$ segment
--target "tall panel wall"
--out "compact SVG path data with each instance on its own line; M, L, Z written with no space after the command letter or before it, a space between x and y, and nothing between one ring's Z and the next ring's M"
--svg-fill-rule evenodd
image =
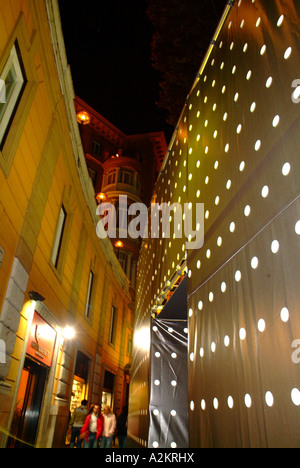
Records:
M136 337L149 326L149 315L156 301L182 259L186 257L188 268L189 361L188 363L190 447L260 447L299 446L300 420L300 372L297 345L300 334L299 306L300 260L300 207L299 196L300 162L299 157L300 105L297 91L300 53L300 4L295 0L240 0L227 10L184 108L155 190L155 200L159 203L191 203L192 210L196 203L204 203L204 246L196 250L185 250L185 239L174 238L172 230L170 238L149 239L144 242L139 265ZM142 373L145 378L137 393L142 394L146 404L148 388L149 350L144 349L143 362L139 358L141 350L137 339L134 350L134 378ZM145 433L147 429L147 417L142 424ZM149 416L147 407L138 409Z

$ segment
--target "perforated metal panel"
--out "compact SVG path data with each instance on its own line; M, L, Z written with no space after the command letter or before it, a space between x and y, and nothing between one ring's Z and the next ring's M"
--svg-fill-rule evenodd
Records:
M300 364L293 357L300 335L299 303L300 265L299 247L300 235L300 207L299 196L300 162L299 154L300 104L296 95L292 96L299 78L300 40L300 5L297 1L241 0L234 3L205 65L189 96L167 159L155 190L158 202L205 203L205 240L202 249L187 252L188 273L189 347L189 419L191 447L259 447L300 446ZM142 251L139 266L139 284L137 310L137 330L149 314L156 298L185 254L185 239L173 239L148 240Z

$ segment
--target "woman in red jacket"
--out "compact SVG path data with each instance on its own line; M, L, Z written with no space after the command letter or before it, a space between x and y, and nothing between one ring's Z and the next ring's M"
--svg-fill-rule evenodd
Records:
M81 437L85 439L84 448L98 448L98 441L103 431L104 419L103 415L100 412L100 405L94 404L91 409L85 420L84 424L80 432L81 433Z

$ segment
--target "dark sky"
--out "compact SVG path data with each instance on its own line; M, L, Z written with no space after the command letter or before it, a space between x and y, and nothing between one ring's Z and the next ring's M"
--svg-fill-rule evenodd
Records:
M59 0L63 30L68 60L70 65L76 94L127 135L155 131L166 131L167 141L173 133L173 128L165 123L165 112L157 107L155 103L159 96L159 73L153 69L151 62L151 43L153 32L152 26L146 15L146 0L86 0L82 1L74 0Z
M58 0L60 9L68 61L71 67L75 92L78 96L123 132L127 134L133 134L160 131L164 131L168 145L174 129L166 123L166 111L158 107L155 103L159 98L161 75L152 67L151 58L151 44L154 31L152 25L146 16L147 0ZM214 0L199 0L199 2L209 1L213 9L217 14ZM227 0L216 0L217 5L225 6ZM187 96L193 83L193 79L186 91ZM211 38L219 19L218 17L211 33ZM206 38L208 47L210 38Z

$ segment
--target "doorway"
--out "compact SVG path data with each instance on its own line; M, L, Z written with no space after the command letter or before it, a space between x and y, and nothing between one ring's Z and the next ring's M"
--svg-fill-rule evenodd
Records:
M11 436L8 442L8 447L13 448L25 448L34 447L36 440L41 408L42 404L48 369L42 365L26 357L23 370L21 376L16 406L11 429L12 438Z

